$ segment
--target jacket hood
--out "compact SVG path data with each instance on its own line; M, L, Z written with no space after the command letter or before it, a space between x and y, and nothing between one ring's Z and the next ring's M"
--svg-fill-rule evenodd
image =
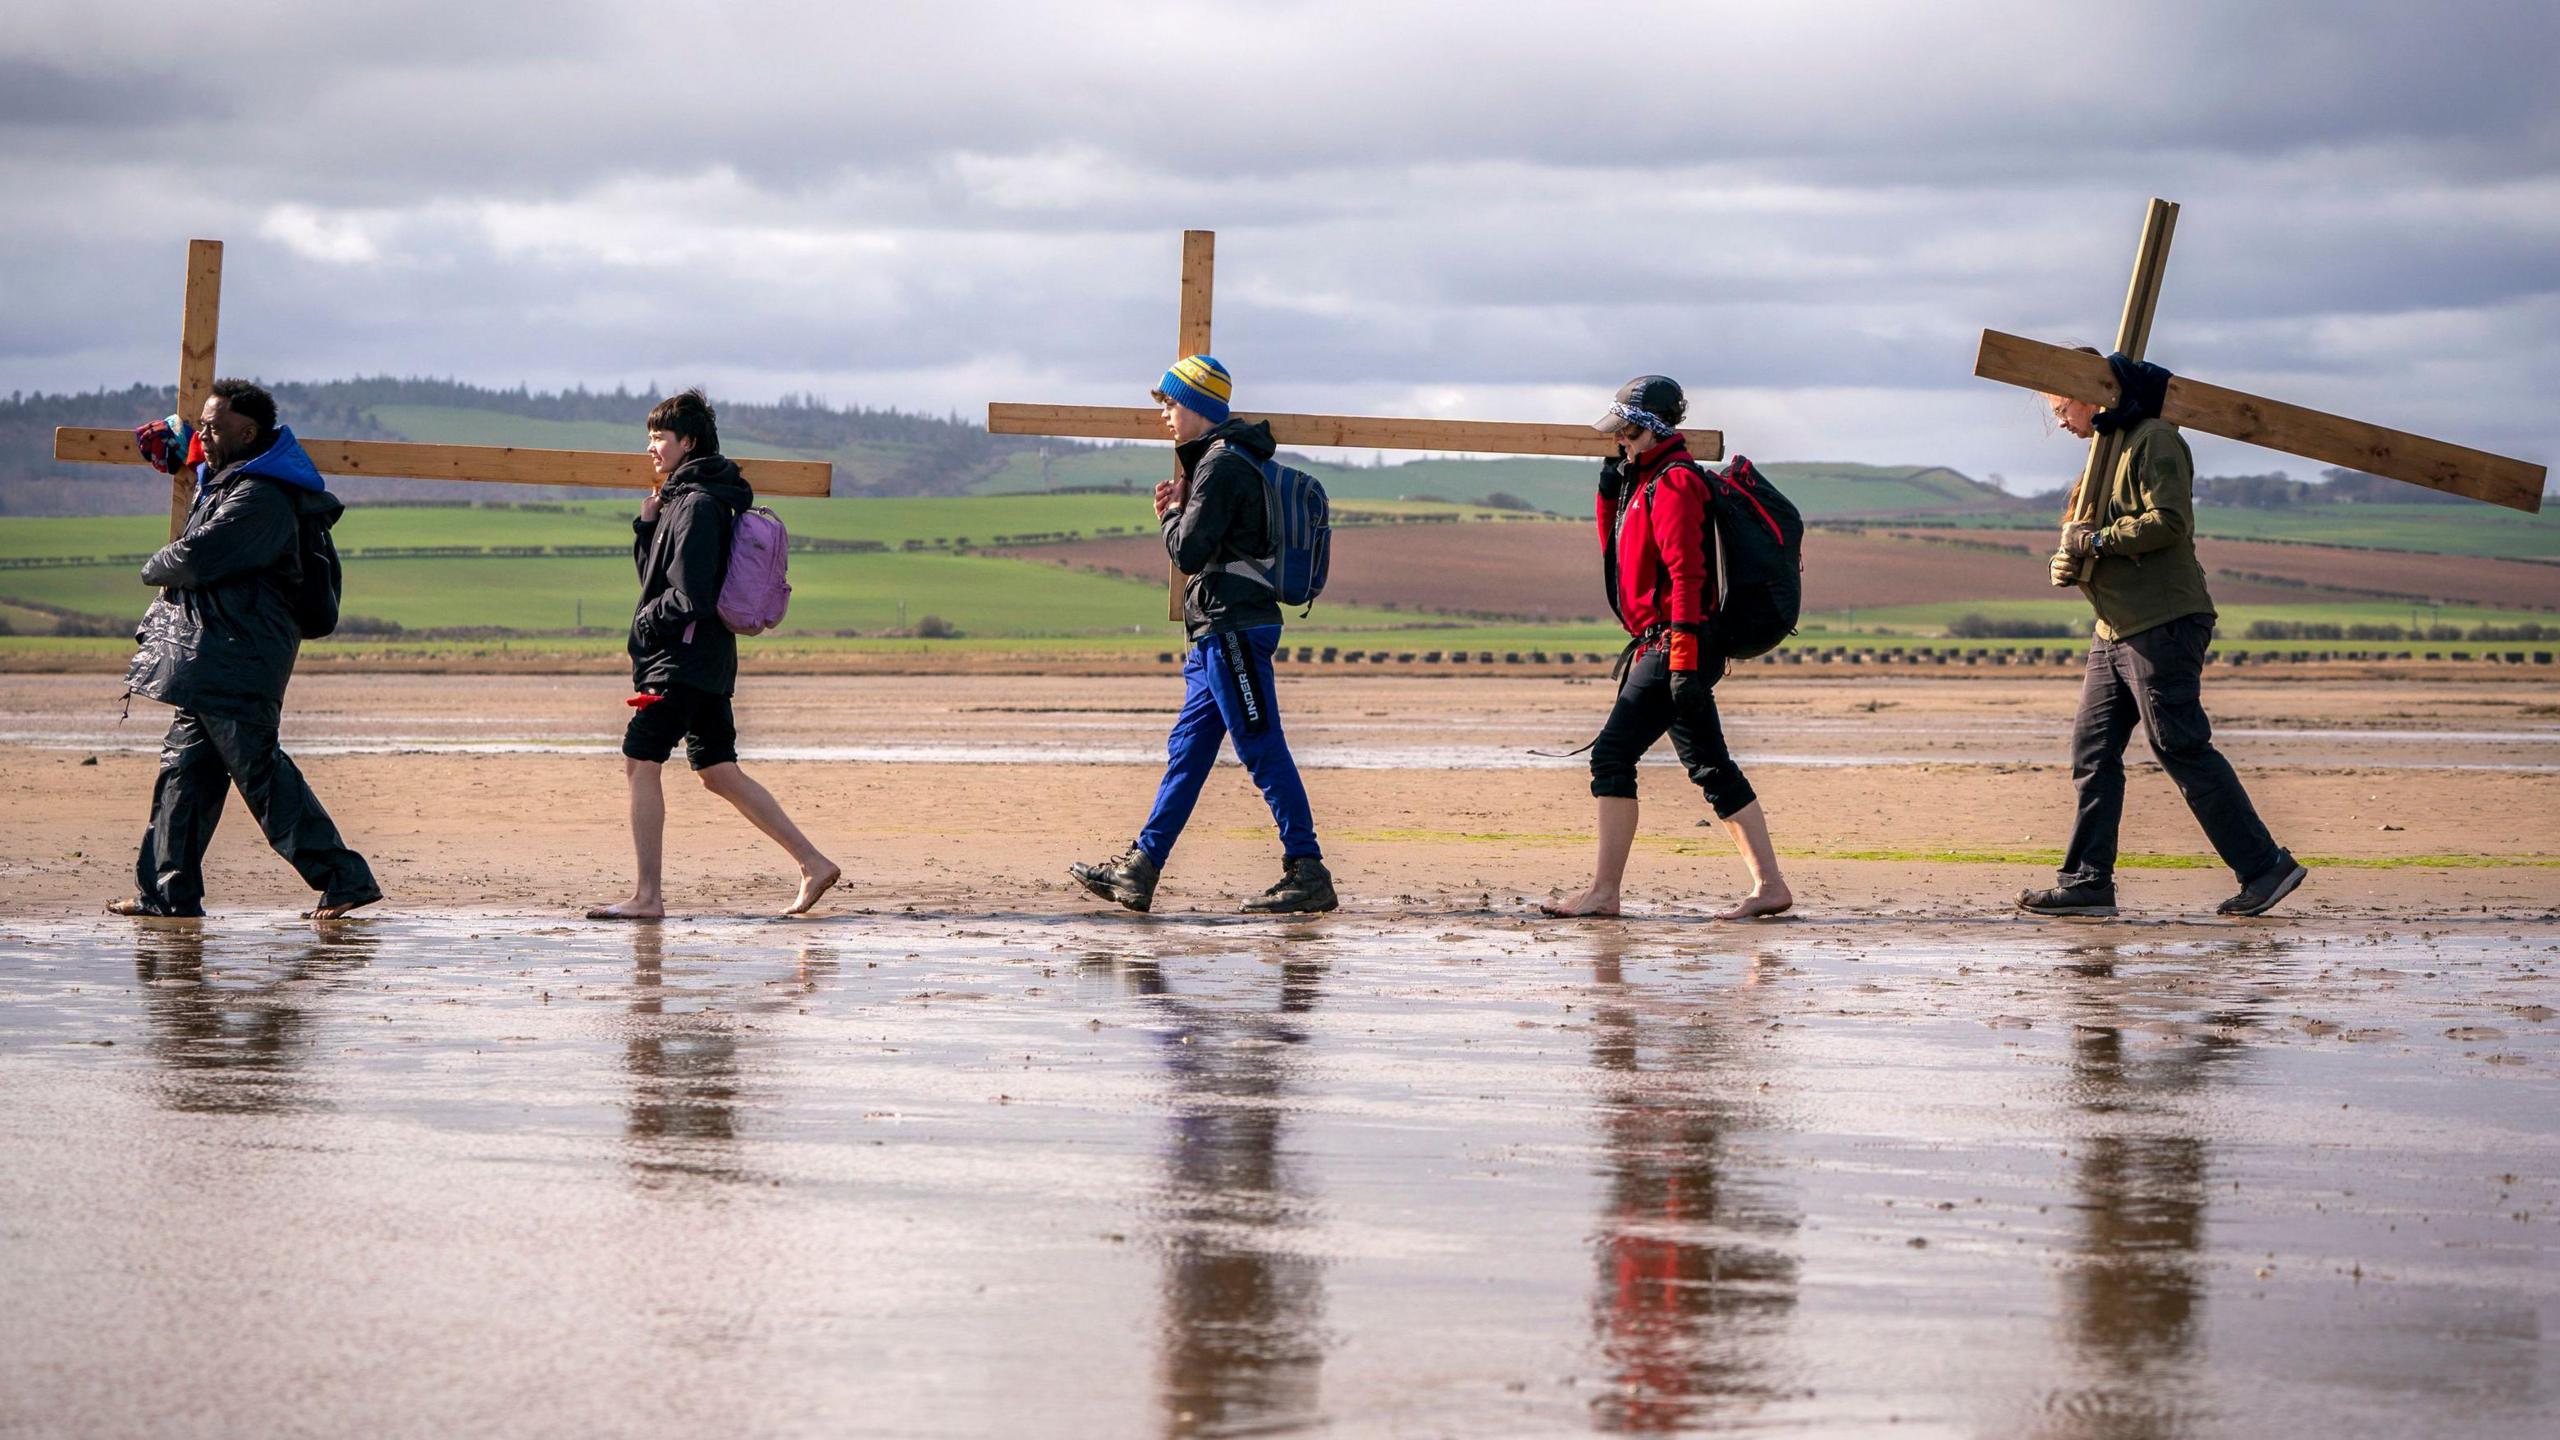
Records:
M1221 441L1258 462L1269 459L1277 449L1267 421L1247 421L1230 417L1188 444L1177 448L1186 467L1194 463L1213 444Z
M726 506L734 513L742 513L754 506L754 493L735 463L725 456L717 453L690 458L667 478L661 499L672 499L683 489L696 489Z
M255 475L274 480L299 491L326 492L326 482L289 427L279 426L273 441L265 450L230 468L243 475ZM202 478L209 481L213 476L209 473Z
M253 476L276 482L292 500L297 516L322 518L324 529L333 525L344 510L343 502L327 492L325 480L288 426L278 426L275 439L266 450L219 473L206 466L199 470L200 489L227 474L233 478Z

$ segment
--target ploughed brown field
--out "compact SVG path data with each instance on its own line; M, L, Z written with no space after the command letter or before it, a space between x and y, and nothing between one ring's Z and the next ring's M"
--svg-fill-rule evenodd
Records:
M1357 527L1338 533L1326 597L1336 602L1439 613L1555 620L1606 618L1596 535L1587 523L1514 523ZM1805 606L1814 612L1958 601L2048 601L2055 598L2036 536L1942 530L1966 544L1910 535L1815 530L1806 541ZM2399 568L2376 570L2377 559L2430 565L2439 586L2463 587L2472 569L2499 566L2530 574L2471 585L2501 585L2542 598L2473 603L2560 605L2560 569L2463 557L2383 556L2371 551L2207 541L2203 553L2217 599L2226 604L2280 604L2343 596L2221 573L2225 567L2273 575L2330 573L2335 584L2426 593ZM1006 554L1150 580L1162 577L1166 558L1157 537L1137 536L1030 547ZM2528 579L2540 579L2539 593L2524 590ZM2280 559L2261 561L2257 552L2275 552ZM2466 599L2459 587L2442 598Z
M2218 597L2231 584L2249 585L2243 576L2269 577L2347 596L2367 592L2388 592L2394 596L2420 596L2448 603L2512 609L2560 609L2560 566L2517 560L2208 538L2199 551L2214 580ZM1891 535L1962 547L1994 546L2033 557L2048 552L2049 540L2033 533L1895 527ZM2303 592L2289 587L2261 586L2289 599L2305 599ZM2236 590L2227 598L2241 600Z

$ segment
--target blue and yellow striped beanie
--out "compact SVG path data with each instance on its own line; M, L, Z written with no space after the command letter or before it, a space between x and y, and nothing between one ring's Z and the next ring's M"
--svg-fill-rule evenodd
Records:
M1180 404L1215 424L1229 419L1233 382L1228 372L1214 357L1201 353L1183 358L1166 371L1154 394L1156 399Z

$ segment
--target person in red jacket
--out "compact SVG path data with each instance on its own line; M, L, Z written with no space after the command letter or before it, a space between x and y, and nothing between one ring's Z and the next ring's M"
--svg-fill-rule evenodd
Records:
M1665 376L1642 376L1627 383L1595 428L1614 436L1620 453L1602 466L1596 506L1604 576L1613 609L1630 635L1617 702L1589 752L1598 814L1598 854L1594 881L1580 894L1541 905L1548 915L1568 917L1619 915L1624 871L1638 823L1637 763L1667 730L1690 777L1732 832L1753 884L1748 896L1716 918L1745 919L1781 914L1792 906L1755 792L1726 747L1711 690L1725 663L1710 647L1710 624L1717 600L1708 540L1711 512L1707 483L1677 427L1687 408L1681 386Z

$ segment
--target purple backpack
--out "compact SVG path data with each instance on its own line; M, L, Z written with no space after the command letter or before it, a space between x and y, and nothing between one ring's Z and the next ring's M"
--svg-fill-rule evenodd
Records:
M783 619L792 590L787 578L788 535L782 521L770 508L756 507L741 513L735 520L725 576L717 599L716 610L721 622L736 635L758 635L778 624Z

